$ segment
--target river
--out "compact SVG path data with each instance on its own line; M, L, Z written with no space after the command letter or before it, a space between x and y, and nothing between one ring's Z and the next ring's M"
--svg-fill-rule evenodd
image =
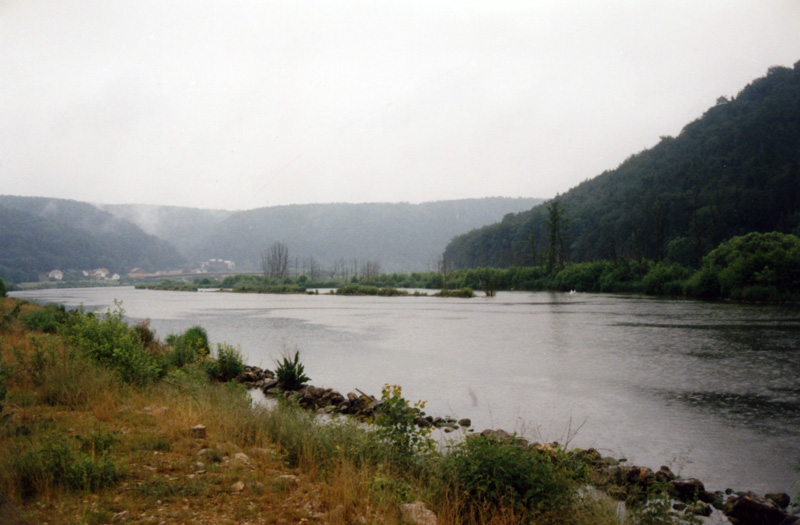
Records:
M239 345L248 363L272 369L285 348L298 349L313 384L347 393L357 388L378 396L383 383L401 384L407 400L427 400L427 413L471 418L476 432L489 427L515 431L533 441L568 441L571 447L594 447L604 454L627 458L628 463L655 468L668 464L677 475L702 479L710 490L788 491L800 475L796 469L800 454L800 307L728 304L595 294L500 292L494 298L448 299L429 297L345 297L326 295L273 295L147 291L122 287L15 292L11 295L39 302L106 309L118 298L131 321L148 318L160 338L198 324L205 327L212 341Z

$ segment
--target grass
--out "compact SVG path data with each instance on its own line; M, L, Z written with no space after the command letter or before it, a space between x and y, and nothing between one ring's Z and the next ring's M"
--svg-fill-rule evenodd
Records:
M389 439L341 416L325 424L291 402L282 402L271 408L253 407L249 396L240 385L210 380L201 360L165 371L157 381L127 381L118 367L79 351L58 333L33 332L19 320L12 320L0 330L0 343L7 395L3 414L10 415L0 428L0 490L31 523L165 522L170 523L297 523L302 521L331 523L400 523L400 504L423 500L443 525L491 523L616 523L615 503L599 497L580 495L574 473L544 457L525 456L523 452L482 442L466 446L451 457L428 453L413 463L397 462L396 437ZM517 454L547 474L524 478L537 490L517 501L511 488L521 474ZM508 473L508 484L499 486L487 472L499 465ZM17 306L13 299L0 299L0 316ZM205 437L198 437L191 431L198 424L206 425ZM559 489L553 498L544 500L548 487ZM499 498L485 493L497 490ZM36 308L25 303L26 312Z

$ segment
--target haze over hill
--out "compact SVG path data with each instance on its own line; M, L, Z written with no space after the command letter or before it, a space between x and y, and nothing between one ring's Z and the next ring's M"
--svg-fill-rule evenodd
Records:
M542 199L491 198L412 204L395 203L302 205L271 207L239 212L161 206L97 205L69 200L34 197L0 196L0 277L12 282L32 281L56 268L79 276L83 271L102 267L123 275L136 267L149 271L198 268L201 262L211 259L233 260L237 270L260 270L262 253L275 241L288 245L293 266L301 268L305 261L326 270L336 264L376 261L384 271L428 270L453 236L500 219L507 214L529 209Z
M338 264L352 265L354 261L377 261L386 272L430 270L446 245L454 236L500 219L505 215L530 209L542 199L493 197L489 198L431 202L419 204L399 203L379 203L357 204L340 203L279 206L232 212L171 207L118 205L103 206L109 211L172 243L189 261L201 261L215 258L232 259L239 269L257 270L261 269L261 255L275 241L288 245L291 262L301 268L305 260L329 269Z

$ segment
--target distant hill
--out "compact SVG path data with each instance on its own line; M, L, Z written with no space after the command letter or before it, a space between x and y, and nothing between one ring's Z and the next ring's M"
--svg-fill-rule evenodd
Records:
M700 118L684 127L678 137L665 137L654 147L632 156L615 169L588 180L555 199L563 211L564 224L561 232L569 259L573 261L646 257L657 261L666 259L696 266L701 257L724 240L753 231L768 232L800 233L800 65L799 61L793 69L773 66L765 77L754 81L731 100L722 98ZM548 211L552 201L457 237L447 246L446 256L453 267L467 268L481 266L503 267L542 263L548 248Z
M136 266L152 270L181 267L185 260L168 242L146 233L137 226L89 204L71 200L31 197L0 196L0 277L13 282L36 280L40 274L56 269L80 271L104 267L111 272L126 273Z
M288 246L290 259L302 269L303 261L312 258L317 265L330 269L339 264L351 265L355 262L377 261L384 272L428 270L451 239L456 235L501 219L504 215L530 209L542 199L494 197L490 198L444 201L423 203L317 204L276 206L236 212L153 206L103 206L106 210L135 223L145 230L173 243L188 260L200 261L216 258L233 260L239 270L260 270L262 253L274 242L282 242Z

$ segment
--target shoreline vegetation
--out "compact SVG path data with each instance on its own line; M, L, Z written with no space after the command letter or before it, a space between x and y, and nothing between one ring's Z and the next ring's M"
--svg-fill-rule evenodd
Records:
M699 269L692 269L673 262L655 262L644 259L603 260L568 264L548 269L547 266L463 269L446 272L417 272L409 274L381 274L368 279L344 281L313 281L304 275L280 280L259 275L235 275L220 279L204 277L187 281L165 280L150 284L136 284L137 289L196 291L203 288L256 293L311 293L320 288L342 295L377 295L386 296L427 295L420 291L408 292L403 289L441 290L432 295L454 297L474 297L474 290L483 291L486 296L492 296L498 291L564 291L613 293L635 293L664 297L768 303L800 303L800 239L793 234L769 233L753 233L724 242L707 255Z
M530 443L501 430L488 430L437 446L430 434L433 418L424 414L424 402L409 403L399 385L386 385L379 398L361 392L344 394L310 386L297 350L286 351L273 372L245 366L237 348L223 342L212 347L202 326L159 339L146 322L128 325L120 304L104 313L45 306L10 298L0 298L0 492L31 523L165 522L170 523L438 523L442 524L515 523L567 524L701 523L698 518L720 508L732 520L788 518L789 495L707 492L699 480L677 478L666 466L656 471L557 443ZM246 387L263 389L277 401L269 406L254 406Z

